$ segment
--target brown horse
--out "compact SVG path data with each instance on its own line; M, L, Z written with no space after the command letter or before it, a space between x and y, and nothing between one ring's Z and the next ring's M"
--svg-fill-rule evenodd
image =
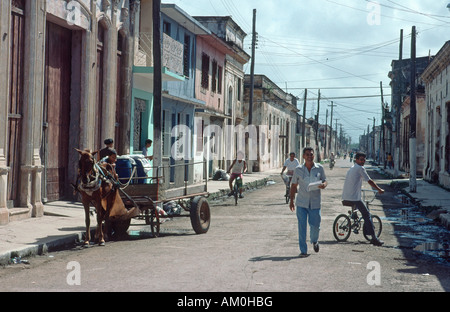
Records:
M99 245L104 246L105 240L101 222L108 219L112 221L117 220L125 220L137 216L140 212L138 208L134 207L129 210L126 209L119 193L117 182L114 177L112 165L106 164L102 164L96 163L94 156L97 152L91 153L90 150L83 150L75 149L80 154L79 165L79 182L75 188L80 192L85 212L86 233L84 245L88 247L90 239L90 214L89 207L92 202L96 210L97 218L97 225L96 234ZM108 228L105 232L108 233Z

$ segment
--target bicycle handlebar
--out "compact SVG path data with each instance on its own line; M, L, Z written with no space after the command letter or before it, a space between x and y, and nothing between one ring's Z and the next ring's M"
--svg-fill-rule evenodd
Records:
M377 190L369 189L361 189L361 191L363 194L363 201L366 202L371 203L375 198L376 193L378 193L378 191ZM372 198L370 199L372 200L366 200L366 193L364 192L372 192L373 194Z

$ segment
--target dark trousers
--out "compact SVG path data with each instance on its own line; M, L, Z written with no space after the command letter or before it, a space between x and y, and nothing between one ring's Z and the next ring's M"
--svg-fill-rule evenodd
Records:
M371 215L368 209L364 203L363 201L351 201L352 204L356 205L356 207L360 212L361 213L364 220L364 226L363 230L366 235L371 235L372 239L376 239L373 222L372 221Z

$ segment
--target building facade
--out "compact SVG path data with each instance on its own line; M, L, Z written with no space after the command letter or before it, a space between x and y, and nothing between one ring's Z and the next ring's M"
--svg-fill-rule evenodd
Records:
M426 124L424 166L424 179L441 185L450 190L450 96L449 92L450 70L450 41L447 41L421 76L425 83L426 103L427 114L426 115Z
M0 3L0 30L3 35L0 48L1 69L0 110L1 127L0 134L0 223L4 224L15 219L42 216L44 202L67 198L71 196L70 182L75 182L78 156L73 152L75 148L96 150L102 148L104 138L114 138L118 149L126 149L126 139L118 128L126 126L125 111L130 95L127 91L131 82L130 35L133 31L135 13L139 6L139 1L127 0L75 0L71 1L55 0L7 0Z
M249 133L249 137L255 141L247 143L246 152L254 160L252 164L252 170L256 172L268 170L281 167L291 151L294 151L298 144L295 140L298 140L297 131L297 117L298 113L296 97L283 91L267 77L263 75L255 75L254 82L254 99L252 107L253 126L255 126L256 134ZM249 105L250 81L250 75L245 75L244 116L248 114Z
M215 135L207 149L208 153L205 155L209 161L209 177L215 169L227 170L236 156L236 137L234 132L236 126L245 123L243 115L244 65L249 61L250 57L243 49L244 40L246 36L245 32L236 24L230 16L195 16L194 18L211 31L211 35L203 36L198 41L203 43L198 48L198 59L202 61L202 66L198 73L198 83L196 87L197 98L206 100L206 109L198 109L196 114L202 121L218 131L222 130L220 135ZM210 66L209 81L212 87L207 86L205 71L203 59L210 58L213 60ZM223 64L218 64L217 58L222 59L223 54ZM233 131L226 131L227 127Z

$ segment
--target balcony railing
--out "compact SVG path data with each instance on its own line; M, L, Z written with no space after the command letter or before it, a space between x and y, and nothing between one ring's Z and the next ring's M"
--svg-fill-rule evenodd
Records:
M163 33L162 48L162 66L167 68L170 71L182 75L183 73L183 60L184 48L183 44L175 40L169 36ZM135 66L153 67L153 33L140 32L138 40L138 50L135 54Z

